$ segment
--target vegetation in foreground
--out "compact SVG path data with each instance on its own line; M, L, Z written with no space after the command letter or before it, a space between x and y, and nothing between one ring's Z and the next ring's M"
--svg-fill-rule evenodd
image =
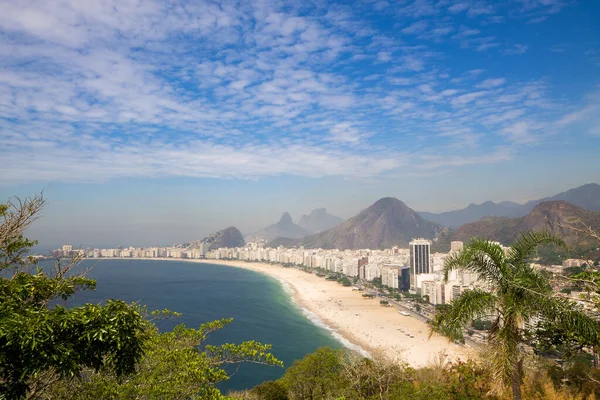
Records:
M36 260L26 255L35 242L25 239L23 233L43 208L45 200L40 196L24 200L0 205L0 399L220 399L225 398L215 386L229 377L224 365L248 362L282 366L281 362L268 352L271 346L252 341L239 344L205 345L207 335L229 324L231 320L214 321L195 329L180 325L171 332L159 333L151 319L174 315L166 310L148 315L142 307L117 300L108 300L103 304L89 304L68 308L58 305L56 300L68 300L77 290L94 289L96 282L75 270L77 259L67 265L57 262L51 269L36 267Z
M477 361L448 363L441 354L438 362L427 368L414 369L399 361L386 358L384 354L375 355L369 359L341 350L322 348L291 365L281 379L265 382L247 391L228 393L231 398L243 400L395 400L428 400L441 399L464 400L484 399L495 400L508 400L514 397L510 388L498 388L494 376L494 368L488 357ZM579 400L600 398L600 371L592 367L588 361L575 360L561 368L531 355L524 361L529 367L523 377L522 397L529 400Z
M488 288L469 290L465 292L448 307L436 315L432 324L432 329L455 340L463 338L464 326L478 318L493 319L489 332L489 344L491 352L491 369L493 381L499 385L511 386L514 400L521 400L521 384L523 369L526 333L535 321L541 321L569 332L577 332L586 342L596 344L600 337L600 325L579 309L575 302L563 297L555 297L548 279L530 265L538 246L547 244L564 245L560 239L550 234L530 232L521 236L506 253L500 244L480 239L473 239L462 252L450 256L445 263L445 280L451 270L457 269L476 274L480 280L488 284Z

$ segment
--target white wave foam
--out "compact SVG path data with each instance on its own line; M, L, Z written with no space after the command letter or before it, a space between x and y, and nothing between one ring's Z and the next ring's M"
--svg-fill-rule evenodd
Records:
M312 322L316 326L329 332L332 337L333 337L345 347L360 354L365 357L371 358L369 353L361 347L352 343L345 338L333 328L328 325L314 313L304 307L300 307L296 300L294 290L287 282L281 279L277 279L279 282L285 293L289 295L294 305L300 309L304 316Z

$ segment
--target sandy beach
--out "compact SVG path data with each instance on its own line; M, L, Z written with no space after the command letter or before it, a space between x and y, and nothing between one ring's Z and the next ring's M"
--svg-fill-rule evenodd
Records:
M433 335L430 339L428 326L423 322L409 316L402 316L395 307L382 307L379 303L379 299L364 299L361 292L353 291L351 287L344 287L339 284L294 268L286 268L275 265L237 261L209 260L186 260L192 262L216 264L243 268L266 274L283 282L293 289L295 300L300 306L306 308L353 345L358 346L372 354L381 351L392 358L405 361L413 367L421 367L438 361L441 354L445 354L444 359L448 361L467 358L470 352L468 348L457 345L438 335Z

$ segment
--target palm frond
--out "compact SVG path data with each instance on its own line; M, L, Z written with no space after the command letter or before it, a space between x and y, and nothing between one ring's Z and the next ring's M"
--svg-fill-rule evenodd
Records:
M449 308L435 315L431 324L431 331L439 333L452 339L463 339L463 325L469 321L479 317L488 316L494 309L498 299L494 294L479 289L467 290L457 299L451 303Z
M505 282L505 287L509 288L514 296L522 298L524 296L528 296L534 301L535 296L549 296L552 292L552 288L548 279L537 270L534 269L528 265L521 265L514 268L519 270L508 276ZM528 306L525 301L525 306Z
M566 245L564 241L557 236L547 231L540 232L528 231L521 234L517 241L512 246L508 253L508 258L511 264L519 264L524 263L533 256L534 251L536 250L538 246L552 244L561 246L566 249Z
M542 318L563 328L571 332L575 332L590 345L596 345L600 344L600 324L595 320L578 309L577 304L570 300L562 298L550 298L540 295L532 306Z
M465 248L460 253L449 256L445 261L444 270L445 279L447 280L449 272L456 269L469 271L477 274L480 279L496 284L500 283L506 271L504 270L505 260L505 256L502 247L497 244L484 239L476 238L469 242Z

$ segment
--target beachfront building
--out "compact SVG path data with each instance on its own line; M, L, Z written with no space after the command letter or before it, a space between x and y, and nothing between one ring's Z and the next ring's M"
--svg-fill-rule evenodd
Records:
M364 266L364 279L368 281L372 281L373 279L381 277L381 264L375 263L370 263Z
M464 247L464 243L461 241L452 241L451 243L451 247L450 252L453 253L462 251Z
M386 286L390 288L399 289L399 268L391 266L384 266L381 270L382 285Z
M444 268L445 261L447 256L447 254L443 253L435 253L431 256L432 266L432 272L442 271Z
M411 279L411 290L417 291L419 287L417 284L419 275L432 273L430 255L431 241L424 239L414 239L409 244L409 255Z
M451 271L448 284L443 282L443 267L447 254L441 253L430 254L431 241L422 239L416 239L410 242L410 247L404 249L396 247L381 250L367 249L348 250L326 249L285 248L281 246L274 248L267 248L262 242L253 242L238 248L229 248L209 249L209 244L194 242L189 246L177 245L166 247L99 249L85 249L85 257L173 258L178 259L230 259L254 262L268 262L291 266L319 268L328 272L342 274L352 278L357 277L366 281L371 281L376 278L380 278L383 285L393 289L408 290L428 296L432 304L444 304L454 299L463 291L469 288L482 286L475 275L459 271ZM452 247L456 251L460 246L453 243ZM55 252L64 253L61 248Z
M446 285L441 281L423 281L421 285L421 296L428 296L430 303L434 305L442 304L446 304Z

